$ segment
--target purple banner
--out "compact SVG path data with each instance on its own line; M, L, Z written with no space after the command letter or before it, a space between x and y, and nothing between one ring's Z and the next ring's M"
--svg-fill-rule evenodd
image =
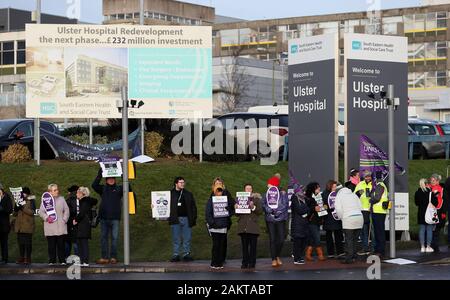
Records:
M42 199L43 206L45 210L48 217L51 221L50 223L57 221L57 215L56 210L55 201L53 197L50 193L46 192L42 195L41 201Z
M332 213L332 215L335 220L339 220L339 219L335 210L335 202L337 194L337 192L331 192L328 197L328 205Z
M362 173L367 170L373 173L378 172L382 172L384 178L388 176L389 170L389 164L388 155L374 143L365 135L361 135L360 140L360 172ZM405 172L404 168L397 163L395 163L395 168L400 174L404 174Z
M266 199L268 207L269 207L272 209L277 209L280 196L280 193L278 188L274 186L273 186L269 188L266 193Z

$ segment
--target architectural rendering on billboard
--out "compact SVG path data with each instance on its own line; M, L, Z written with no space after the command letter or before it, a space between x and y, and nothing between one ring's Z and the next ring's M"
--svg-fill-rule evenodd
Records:
M299 39L290 40L289 45L289 168L292 173L303 185L311 181L316 181L323 185L330 179L337 179L338 173L338 145L337 122L337 107L336 98L338 44L337 35L327 35L315 36Z
M134 118L212 118L212 35L211 26L141 26L119 25L76 25L26 24L26 67L27 94L26 117L64 118L120 118L121 115L116 107L116 102L121 99L120 89L127 86L130 103L129 117Z
M388 153L388 110L387 106L382 98L387 90L388 85L393 84L395 97L400 99L400 104L395 112L395 161L406 170L403 175L396 171L396 199L400 201L408 197L407 176L408 160L407 153L408 129L408 62L407 41L406 37L351 34L346 34L345 39L345 61L346 97L347 101L345 109L346 116L345 123L345 143L346 171L360 167L360 139L362 135L366 136L384 152Z

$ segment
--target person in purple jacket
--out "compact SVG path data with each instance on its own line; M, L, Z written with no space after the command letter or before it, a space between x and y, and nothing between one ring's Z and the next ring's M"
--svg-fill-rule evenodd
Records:
M267 183L268 189L267 193L263 197L262 204L265 214L266 225L269 233L270 249L272 260L272 267L277 267L282 265L280 257L286 234L286 222L288 219L289 202L287 193L285 191L279 192L280 181L279 176L275 176L270 178Z

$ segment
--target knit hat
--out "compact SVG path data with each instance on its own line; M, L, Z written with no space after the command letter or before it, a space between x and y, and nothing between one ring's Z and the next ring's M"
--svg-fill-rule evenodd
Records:
M280 186L280 178L276 177L278 176L274 176L270 178L267 182L268 185L270 185L278 187Z
M67 190L70 194L71 193L76 192L79 188L79 186L75 185L70 186Z
M372 172L368 170L365 170L363 173L363 177L372 176Z

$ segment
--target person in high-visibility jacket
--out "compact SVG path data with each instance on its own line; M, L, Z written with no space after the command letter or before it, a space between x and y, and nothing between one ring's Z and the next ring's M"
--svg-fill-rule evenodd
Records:
M362 247L362 251L358 252L358 255L365 255L370 253L369 246L369 239L370 217L370 194L372 190L372 173L367 170L363 172L364 180L358 183L355 188L354 193L360 198L361 204L361 208L364 220L364 224L361 233Z
M370 200L371 206L371 212L373 224L374 231L375 247L375 254L381 257L385 257L385 247L386 243L385 232L385 222L386 216L388 212L389 203L388 194L388 189L383 181L381 172L376 172L376 181L375 186L371 194Z

